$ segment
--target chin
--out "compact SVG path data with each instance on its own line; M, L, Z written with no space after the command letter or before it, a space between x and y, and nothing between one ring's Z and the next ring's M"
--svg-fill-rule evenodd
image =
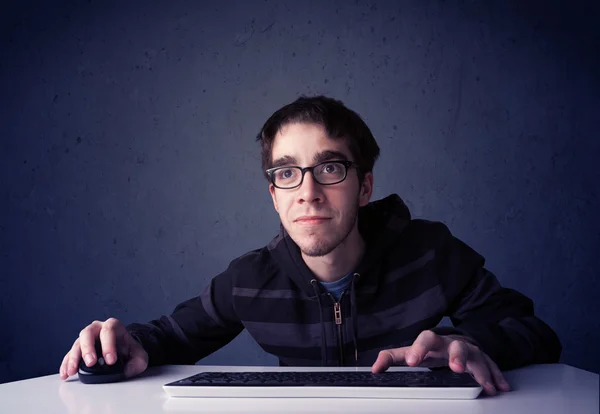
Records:
M323 240L315 241L313 240L307 243L300 243L298 244L303 254L310 257L318 257L327 255L337 247L337 244L333 243L329 240Z
M332 251L334 249L311 249L305 250L307 249L301 249L302 253L306 256L311 257L322 257L326 255Z

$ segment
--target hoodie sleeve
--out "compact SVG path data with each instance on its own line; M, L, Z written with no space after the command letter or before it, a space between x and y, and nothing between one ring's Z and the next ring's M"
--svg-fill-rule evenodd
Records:
M233 270L230 265L229 269L212 279L201 295L185 301L179 304L170 315L165 315L146 324L135 323L128 325L127 329L149 354L149 366L168 364L192 364L216 351L230 342L243 330L243 326L236 314L233 306L232 291L233 284L232 279Z
M457 333L470 337L503 370L513 369L531 364L558 362L562 349L559 339L554 331L544 322L535 315L532 300L519 292L501 286L496 277L484 267L484 258L463 242L451 235L447 227L443 225L445 235L442 243L437 252L437 269L442 287L448 302L448 315L452 321L454 329L441 327L432 329L439 334Z

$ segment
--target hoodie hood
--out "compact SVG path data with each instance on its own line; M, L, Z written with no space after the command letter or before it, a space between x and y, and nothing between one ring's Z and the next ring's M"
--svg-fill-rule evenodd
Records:
M409 223L411 219L410 211L401 198L395 193L382 199L374 201L359 209L358 218L358 229L366 243L366 250L360 263L354 271L361 275L360 285L367 290L376 289L378 284L376 278L382 258L397 239ZM268 246L275 260L282 264L282 268L294 268L299 271L287 273L308 297L315 297L315 293L310 281L316 278L304 262L299 248L282 225L280 225L280 233Z

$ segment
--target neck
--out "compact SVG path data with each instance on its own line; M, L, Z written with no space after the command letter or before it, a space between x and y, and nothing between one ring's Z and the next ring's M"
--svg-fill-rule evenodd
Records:
M302 257L307 266L315 275L317 279L323 282L333 282L340 279L354 269L355 269L362 257L365 250L365 243L358 230L357 223L354 227L346 239L327 255L315 257L306 255L302 252Z

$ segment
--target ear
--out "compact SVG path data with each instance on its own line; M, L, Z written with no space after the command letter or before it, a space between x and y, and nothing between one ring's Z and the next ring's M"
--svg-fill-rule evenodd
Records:
M269 191L272 198L275 210L278 212L278 206L275 192L275 188L273 184L269 184Z
M373 190L373 186L374 178L372 172L365 173L365 174L361 184L359 191L359 206L361 207L366 206L369 202L371 198Z

